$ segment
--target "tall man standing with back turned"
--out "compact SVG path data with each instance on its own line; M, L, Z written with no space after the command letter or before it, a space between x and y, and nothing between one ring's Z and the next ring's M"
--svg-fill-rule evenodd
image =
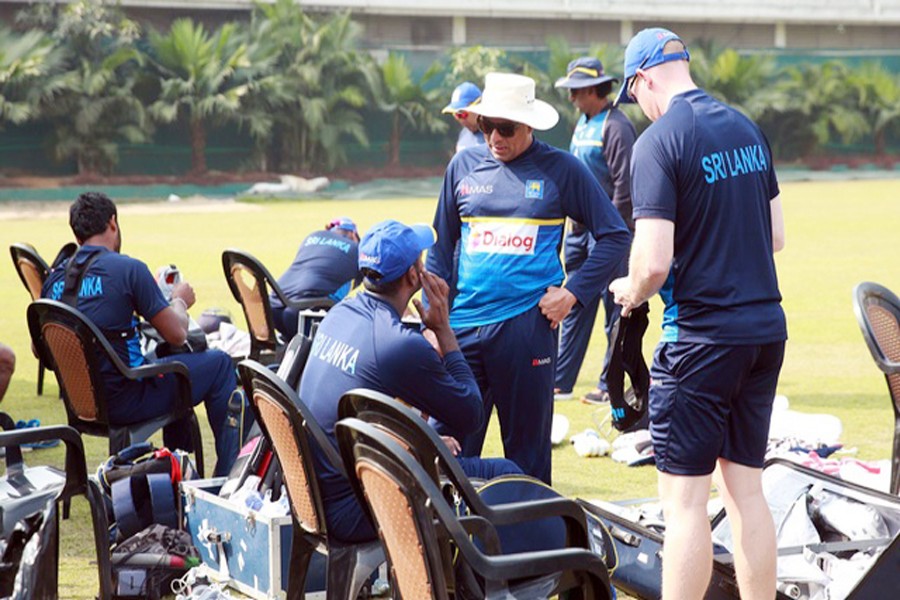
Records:
M722 479L720 487L734 536L735 568L742 599L774 599L776 582L776 549L773 519L762 491L761 476L770 416L787 333L772 253L784 246L784 227L777 183L768 142L753 121L698 89L690 77L689 55L683 42L671 30L644 29L631 40L625 52L624 82L619 99L636 101L653 123L637 141L632 158L632 197L636 229L627 276L609 285L624 316L666 284L663 333L651 370L650 406L651 432L659 476L659 489L667 526L664 550L662 596L668 600L701 599L708 588L712 566L712 542L706 510L713 471L718 463Z
M555 330L577 301L583 305L596 298L628 251L629 231L595 178L577 158L534 138L533 129L546 130L555 126L559 116L551 106L535 98L533 79L509 73L488 73L481 102L468 109L477 115L487 144L458 152L447 168L434 221L439 239L428 254L427 269L449 282L453 280L454 248L459 240L458 278L449 320L461 348L478 381L485 407L485 420L480 430L463 441L463 455L480 455L491 410L497 408L505 454L528 474L551 483L551 428L557 340ZM585 224L597 242L581 269L562 286L564 274L559 255L566 216Z

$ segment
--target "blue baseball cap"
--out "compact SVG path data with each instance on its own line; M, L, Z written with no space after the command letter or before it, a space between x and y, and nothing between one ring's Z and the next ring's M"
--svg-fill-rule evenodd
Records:
M358 264L360 269L368 269L377 273L381 276L377 281L386 283L398 279L414 264L423 251L433 246L437 238L435 230L431 226L423 224L406 225L394 220L387 220L377 224L370 228L360 242Z
M665 54L664 47L669 42L675 40L683 42L680 37L671 31L663 28L649 28L641 31L632 38L625 51L624 68L624 80L614 104L633 103L627 92L631 81L638 69L645 70L670 61L683 60L690 61L690 56L685 46L685 51Z
M356 224L349 217L343 216L344 217L339 217L330 222L330 228L336 228L355 233L358 233Z
M467 81L458 85L454 90L452 94L450 103L442 109L442 113L453 113L478 103L481 99L482 93L479 87L473 83Z
M560 88L577 89L594 86L610 81L619 81L615 77L604 74L603 66L601 61L593 57L585 56L576 59L568 63L566 76L558 79L555 83L555 88Z

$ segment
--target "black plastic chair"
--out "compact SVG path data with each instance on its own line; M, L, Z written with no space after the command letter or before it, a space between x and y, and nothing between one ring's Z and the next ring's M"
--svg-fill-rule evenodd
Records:
M147 440L154 433L174 421L187 417L190 423L192 445L198 474L202 477L204 472L203 449L199 424L192 405L191 387L188 370L182 363L174 362L150 364L132 368L125 365L102 333L80 311L60 302L41 298L29 305L27 312L28 325L33 344L44 364L53 369L58 382L70 425L83 434L109 438L109 454L114 454L133 443ZM177 408L171 413L150 420L128 425L110 424L107 406L116 400L108 395L101 370L102 356L124 377L131 380L138 380L170 373L174 374L178 382Z
M354 417L375 426L390 436L410 453L423 467L435 485L450 485L453 492L458 495L472 514L482 517L495 526L514 524L552 517L561 517L567 529L566 542L567 547L590 548L585 513L575 501L567 498L559 498L506 504L495 506L485 503L441 438L419 413L402 402L373 390L358 388L344 394L339 403L339 415L341 419ZM515 476L520 479L527 476Z
M329 536L318 481L315 474L314 447L342 473L343 465L336 449L309 410L290 387L269 369L256 361L248 359L239 363L238 371L265 438L269 441L282 468L285 486L290 501L293 524L291 566L287 592L288 599L302 599L309 563L315 551L328 553L326 597L330 600L354 600L371 574L385 560L381 545L378 541L359 544L343 543Z
M20 279L29 293L32 301L39 299L41 295L42 287L49 273L51 267L47 264L32 245L25 243L15 243L10 246L10 251L13 263ZM72 255L77 251L77 245L70 241L61 248L52 264L56 265ZM39 359L38 363L37 394L42 396L45 366Z
M878 283L864 282L857 285L854 291L854 311L868 348L879 369L884 373L892 402L895 420L892 455L892 467L890 488L891 494L900 495L900 299L892 292Z
M99 599L104 600L112 598L113 592L108 536L108 524L103 495L97 484L88 478L83 443L79 433L72 427L61 425L15 430L15 425L6 413L0 413L0 420L4 431L0 432L0 447L6 447L6 479L25 496L30 488L19 447L24 444L58 439L63 441L66 447L65 464L65 482L52 502L68 504L73 496L82 495L87 499L90 510L99 576ZM56 574L46 573L46 568L58 569L58 555L42 561L38 558L36 562L39 566L33 576L36 580L32 597L46 597L39 592L42 580L58 581ZM56 588L47 591L55 598ZM58 546L51 551L58 552Z
M351 473L355 491L370 507L384 545L397 593L395 597L420 600L428 598L443 600L451 598L456 583L448 577L444 562L444 536L449 536L465 564L484 580L484 597L505 597L508 589L515 597L546 597L566 593L569 599L602 600L611 598L606 566L600 557L583 548L576 548L500 555L499 536L491 523L480 517L468 517L466 522L459 519L430 475L394 437L370 424L354 418L346 418L336 424L336 434L346 469ZM483 553L468 537L475 529L486 549Z
M295 301L287 298L275 279L260 261L248 253L235 249L226 249L222 255L222 263L225 276L234 298L241 306L245 316L251 340L251 348L248 358L267 364L279 361L283 345L275 328L269 296L269 290L275 293L285 307L301 310L314 309L328 309L336 303L329 297L320 297Z

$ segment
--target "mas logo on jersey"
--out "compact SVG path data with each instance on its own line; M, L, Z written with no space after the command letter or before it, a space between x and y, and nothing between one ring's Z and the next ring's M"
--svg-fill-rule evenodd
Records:
M465 197L477 194L489 195L493 193L493 184L484 184L480 185L471 183L464 181L459 184L459 194L461 197Z
M544 180L526 180L525 187L525 198L530 199L543 199L544 195Z
M470 230L467 242L467 252L472 253L484 253L518 255L533 255L539 226L528 224L512 224L492 222L475 222L470 224Z
M535 367L543 366L551 364L552 360L550 356L546 356L548 357L533 358L530 366Z

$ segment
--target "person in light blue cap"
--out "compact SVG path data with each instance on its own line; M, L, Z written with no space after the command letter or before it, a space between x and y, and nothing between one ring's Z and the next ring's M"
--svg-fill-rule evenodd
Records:
M664 28L641 30L626 47L621 101L635 101L653 123L634 144L631 175L635 230L628 275L609 284L624 318L659 290L664 299L663 332L652 365L649 398L650 428L666 525L662 582L662 598L702 599L706 592L712 572L712 542L706 510L714 470L718 469L717 483L732 527L736 577L742 598L774 598L776 594L776 546L773 519L762 489L762 472L771 414L787 336L773 254L784 246L784 225L771 150L763 133L749 118L698 89L690 75L688 50L678 35Z
M456 145L455 152L459 152L463 149L474 146L485 144L484 137L478 126L477 115L467 110L481 101L482 92L479 87L473 83L467 81L458 85L453 91L450 103L442 109L443 114L452 114L454 118L459 124L461 128Z
M632 208L630 192L630 159L636 135L635 128L624 113L613 107L609 97L618 79L605 73L602 62L595 57L585 56L569 62L566 76L557 80L555 87L568 89L570 101L581 114L576 125L570 145L570 152L585 164L609 197L628 227L633 231ZM611 334L619 316L619 310L610 293L605 290L600 296L584 306L576 304L560 325L560 337L554 395L555 400L570 399L586 353L600 302L604 307L607 348L597 386L581 399L586 403L609 403L607 380L611 350ZM565 264L567 276L571 277L584 263L593 245L593 239L583 224L570 220L565 240ZM627 273L627 265L624 260L613 277L618 277Z

